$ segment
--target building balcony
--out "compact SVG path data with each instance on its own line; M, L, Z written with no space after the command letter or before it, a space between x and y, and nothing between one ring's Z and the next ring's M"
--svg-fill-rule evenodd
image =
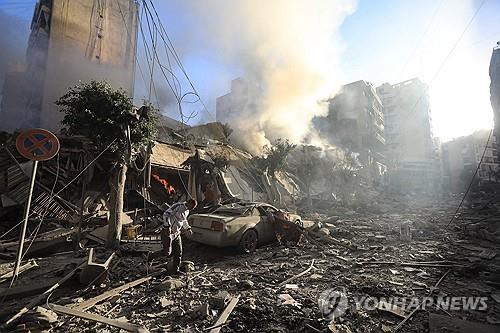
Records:
M379 141L381 143L385 145L386 141L379 133L375 133L375 139Z
M384 161L385 159L385 155L379 152L373 152L373 156L375 160L380 161Z

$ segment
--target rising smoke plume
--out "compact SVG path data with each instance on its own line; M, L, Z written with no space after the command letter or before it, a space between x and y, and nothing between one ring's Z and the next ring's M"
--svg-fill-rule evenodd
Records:
M209 0L190 2L190 9L198 14L197 26L201 26L206 33L206 43L228 62L243 67L244 77L249 85L249 103L229 121L235 132L233 139L252 152L257 153L263 145L278 137L287 138L294 142L300 142L309 133L311 120L314 116L326 113L326 103L320 103L333 95L341 83L340 73L337 69L339 54L341 48L336 33L343 19L354 10L355 4L353 0L313 0L289 0L247 0L235 1Z

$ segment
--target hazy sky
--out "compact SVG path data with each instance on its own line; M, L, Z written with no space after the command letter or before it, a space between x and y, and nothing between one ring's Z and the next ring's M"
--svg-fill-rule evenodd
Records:
M342 83L346 83L361 79L368 80L376 85L386 82L395 83L418 76L430 85L431 103L434 134L446 141L454 137L470 134L473 130L492 127L492 113L489 98L489 82L488 69L492 48L500 38L500 0L486 0L472 23L451 55L447 57L483 0L359 0L353 13L345 18L335 38L340 43L338 72ZM164 24L179 52L186 68L211 113L215 114L215 97L228 93L230 80L242 74L239 64L220 56L218 49L204 42L204 27L183 0L155 0ZM25 19L27 32L34 0L0 0L0 10ZM138 93L144 92L144 84L137 78ZM168 113L175 117L177 110L171 109ZM211 116L205 115L204 120L212 120Z
M469 28L449 58L445 60L482 1L454 0L435 0L403 1L377 0L379 1L360 1L354 14L347 18L341 28L341 33L346 47L342 57L342 68L348 81L364 78L378 84L385 82L395 83L417 76L430 85L431 103L434 134L445 140L470 133L476 129L492 127L493 119L489 97L489 78L488 71L492 48L500 38L500 0L486 0Z

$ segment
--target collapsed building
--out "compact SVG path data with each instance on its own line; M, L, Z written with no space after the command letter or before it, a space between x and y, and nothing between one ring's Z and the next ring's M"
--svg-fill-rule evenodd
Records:
M386 171L385 158L384 120L382 110L382 103L371 83L361 80L343 86L340 91L329 103L328 115L324 117L316 117L313 121L320 135L326 138L333 145L338 145L351 152L359 154L358 158L363 168L362 175L376 183L383 183Z
M245 79L241 78L238 78L231 81L230 92L222 96L216 98L216 119L218 122L225 123L229 121L233 117L241 110L243 110L249 101L249 86Z

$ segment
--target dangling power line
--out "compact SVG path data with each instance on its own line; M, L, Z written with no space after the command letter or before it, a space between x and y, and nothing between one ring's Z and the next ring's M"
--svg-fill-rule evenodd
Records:
M198 115L194 110L188 115L184 114L183 105L200 103L204 112L206 112L211 118L215 120L214 115L209 111L185 68L161 19L152 1L143 0L142 3L143 10L140 22L141 30L141 35L144 41L144 46L148 63L153 69L156 65L159 70L176 101L178 106L182 124L185 124ZM182 73L190 88L186 91L183 90L183 86L180 79L176 74L177 69ZM159 51L158 43L163 44L163 55ZM147 38L145 31L149 32ZM166 57L166 63L163 62ZM190 100L191 96L195 98Z

